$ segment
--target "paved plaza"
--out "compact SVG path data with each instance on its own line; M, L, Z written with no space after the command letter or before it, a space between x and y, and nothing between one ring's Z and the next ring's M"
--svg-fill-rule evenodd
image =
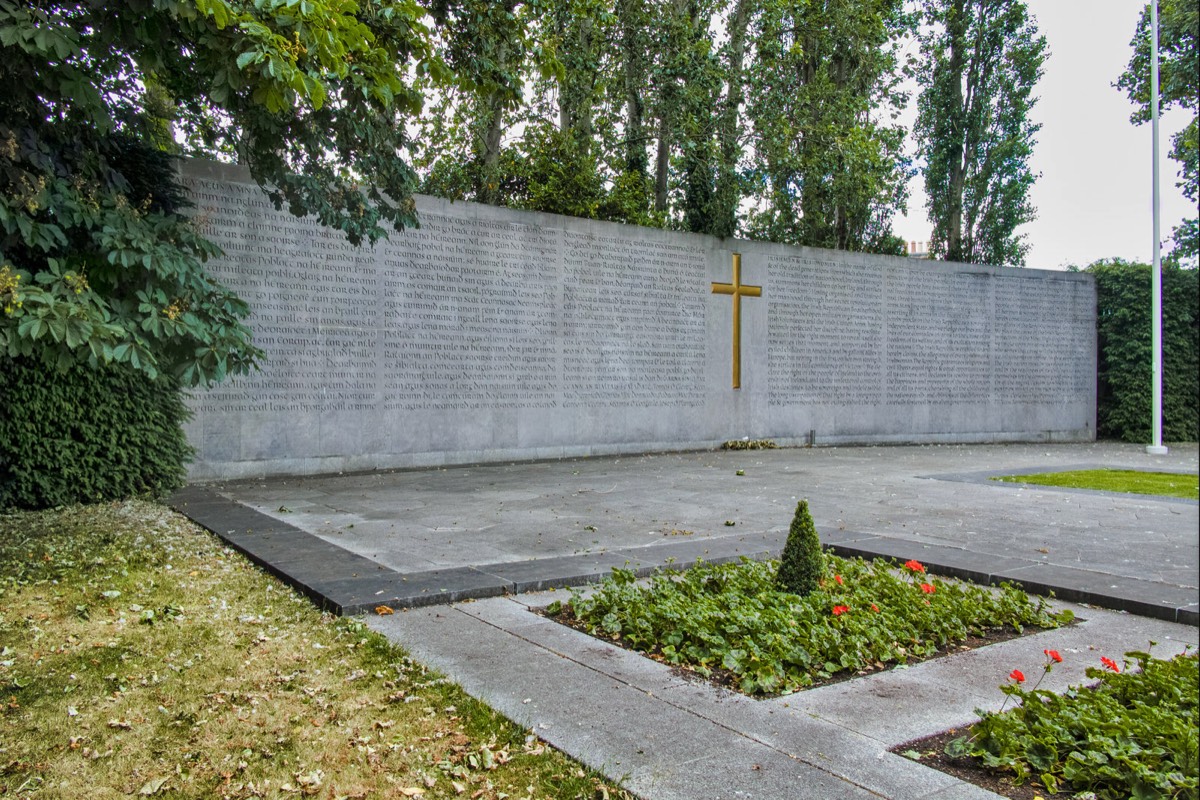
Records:
M648 799L686 798L991 797L988 793L889 752L889 748L972 720L976 708L996 708L1004 698L997 688L1013 668L1038 671L1044 647L1059 649L1067 660L1044 684L1051 689L1082 681L1084 668L1156 640L1155 654L1167 656L1197 642L1200 508L1194 501L996 483L990 475L1093 466L1197 472L1197 446L1174 447L1167 457L1149 457L1140 446L1100 443L791 449L679 453L191 485L175 497L175 506L332 611L358 614L386 604L399 613L368 618L373 626L536 734ZM920 559L937 572L985 581L1018 580L1033 592L1053 592L1085 621L1075 626L773 700L754 700L694 681L676 671L528 612L567 594L550 589L597 580L617 565L646 573L661 566L779 555L797 500L807 498L823 543L841 553Z

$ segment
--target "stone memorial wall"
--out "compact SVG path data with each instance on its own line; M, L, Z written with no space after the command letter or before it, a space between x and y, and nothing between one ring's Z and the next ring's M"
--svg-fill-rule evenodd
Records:
M226 252L209 270L249 302L255 341L268 355L262 372L193 394L188 434L197 451L194 480L710 447L743 435L789 443L996 441L1093 438L1095 410L1095 289L1089 275L923 262L714 238L417 197L421 226L359 249L312 221L275 210L243 171L224 165L186 161L181 172L203 230ZM740 296L740 388L733 388L733 296L714 292L714 284L731 282L733 253L741 253L741 284L761 287L761 296Z

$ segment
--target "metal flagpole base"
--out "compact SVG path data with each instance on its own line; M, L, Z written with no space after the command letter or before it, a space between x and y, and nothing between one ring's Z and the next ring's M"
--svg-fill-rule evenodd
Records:
M1168 455L1168 448L1165 446L1146 445L1146 451L1148 455Z

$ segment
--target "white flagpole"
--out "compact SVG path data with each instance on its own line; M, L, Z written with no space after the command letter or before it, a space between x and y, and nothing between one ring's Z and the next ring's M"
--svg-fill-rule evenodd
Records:
M1152 208L1153 230L1152 303L1152 442L1146 449L1147 453L1153 455L1166 455L1167 449L1162 443L1162 303L1160 228L1159 147L1159 43L1158 0L1151 0L1151 27L1152 31L1151 54L1152 166Z

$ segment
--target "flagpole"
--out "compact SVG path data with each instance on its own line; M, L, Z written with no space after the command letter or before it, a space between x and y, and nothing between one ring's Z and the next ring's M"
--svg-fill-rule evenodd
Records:
M1151 0L1151 69L1152 159L1152 203L1153 237L1152 296L1152 442L1146 449L1147 453L1153 455L1164 455L1168 452L1162 441L1162 294L1160 226L1159 147L1159 41L1158 0Z

